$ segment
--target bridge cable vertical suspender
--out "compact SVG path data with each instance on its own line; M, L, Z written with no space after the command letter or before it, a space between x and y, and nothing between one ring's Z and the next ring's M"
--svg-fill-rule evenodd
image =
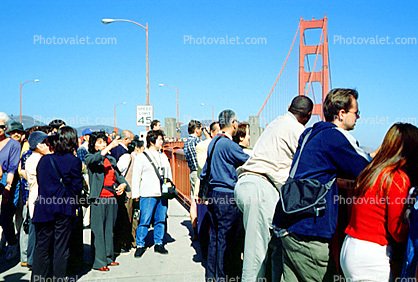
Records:
M308 68L308 72L311 73L310 63L308 57L306 57L306 60ZM314 88L312 88L313 97L314 99L314 104L315 102L315 95ZM303 35L304 44L307 45L306 42L306 38L304 34Z
M285 61L279 74L269 94L262 107L257 115L258 116L260 116L260 114L265 106L270 97L270 96L275 88L278 81L286 64L288 59L291 52L300 28L300 22L294 38L292 44Z
M305 96L308 95L309 91L313 76L313 74L315 71L315 69L317 61L319 54L319 47L321 46L324 29L322 27L322 30L319 45L317 45L316 57L314 65L312 72L309 73L309 82L307 90L305 94ZM314 97L313 96L315 102L315 95Z

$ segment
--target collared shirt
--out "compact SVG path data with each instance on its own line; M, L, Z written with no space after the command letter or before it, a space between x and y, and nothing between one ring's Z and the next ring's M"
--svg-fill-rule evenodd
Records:
M200 141L198 137L194 135L190 135L184 144L184 151L186 159L188 163L188 165L191 171L197 171L198 167L196 148L197 143Z

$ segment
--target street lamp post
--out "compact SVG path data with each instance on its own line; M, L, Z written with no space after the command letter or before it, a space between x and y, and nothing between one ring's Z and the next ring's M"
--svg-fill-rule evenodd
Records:
M201 103L201 106L206 106L204 105L209 106L211 106L212 110L212 122L214 122L214 106L212 105L207 104L203 103Z
M148 39L148 23L146 23L146 26L144 26L134 21L129 20L125 19L102 19L102 23L105 24L109 24L117 21L134 23L144 29L145 29L146 33L146 49L147 73L147 98L146 105L149 105L149 58ZM148 132L149 128L147 125L147 130Z
M179 116L179 93L178 88L167 84L159 84L160 87L167 86L172 88L176 90L177 94L177 123L176 127L178 128L176 128L177 134L177 140L181 139L180 138L180 133Z
M122 104L126 104L126 102L122 102L122 103L115 104L114 107L114 130L117 134L118 132L118 131L116 119L117 118L116 113L116 109L118 105Z
M29 82L39 82L39 79L33 79L35 80L30 80L23 82L25 83L20 83L20 123L22 123L22 89L23 85Z

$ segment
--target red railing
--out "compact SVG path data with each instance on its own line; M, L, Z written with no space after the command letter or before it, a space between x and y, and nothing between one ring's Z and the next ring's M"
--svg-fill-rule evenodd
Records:
M179 196L185 205L190 206L190 186L189 173L190 173L186 159L182 147L183 144L177 144L182 142L172 142L165 146L164 147L164 151L169 159L173 174L173 180L179 193ZM338 191L340 199L339 203L338 220L335 234L332 240L332 252L338 267L339 265L339 255L345 236L345 229L348 225L351 214L351 201L347 201L344 199L352 198L353 194L354 180L338 179ZM177 147L169 147L168 145L181 145Z
M173 175L173 180L179 193L179 196L183 203L190 207L191 200L190 195L191 190L189 176L190 172L184 153L183 149L184 142L171 142L164 146L164 151L168 158L169 159Z

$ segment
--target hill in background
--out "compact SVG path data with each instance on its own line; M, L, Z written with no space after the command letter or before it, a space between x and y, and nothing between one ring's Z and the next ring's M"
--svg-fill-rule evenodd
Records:
M76 127L72 124L69 121L68 125L74 127L77 131L79 136L81 136L83 130L89 128L94 131L104 130L104 131L109 133L113 132L113 126L101 125L88 125L77 127ZM36 125L40 126L44 126L52 120L40 120L36 119L36 115L35 117L25 116L27 115L22 115L22 123L25 129L29 128ZM19 115L14 115L10 114L9 116L11 120L11 121L15 121L19 122ZM120 132L124 129L118 128L119 132ZM186 131L187 133L187 129L186 127Z

